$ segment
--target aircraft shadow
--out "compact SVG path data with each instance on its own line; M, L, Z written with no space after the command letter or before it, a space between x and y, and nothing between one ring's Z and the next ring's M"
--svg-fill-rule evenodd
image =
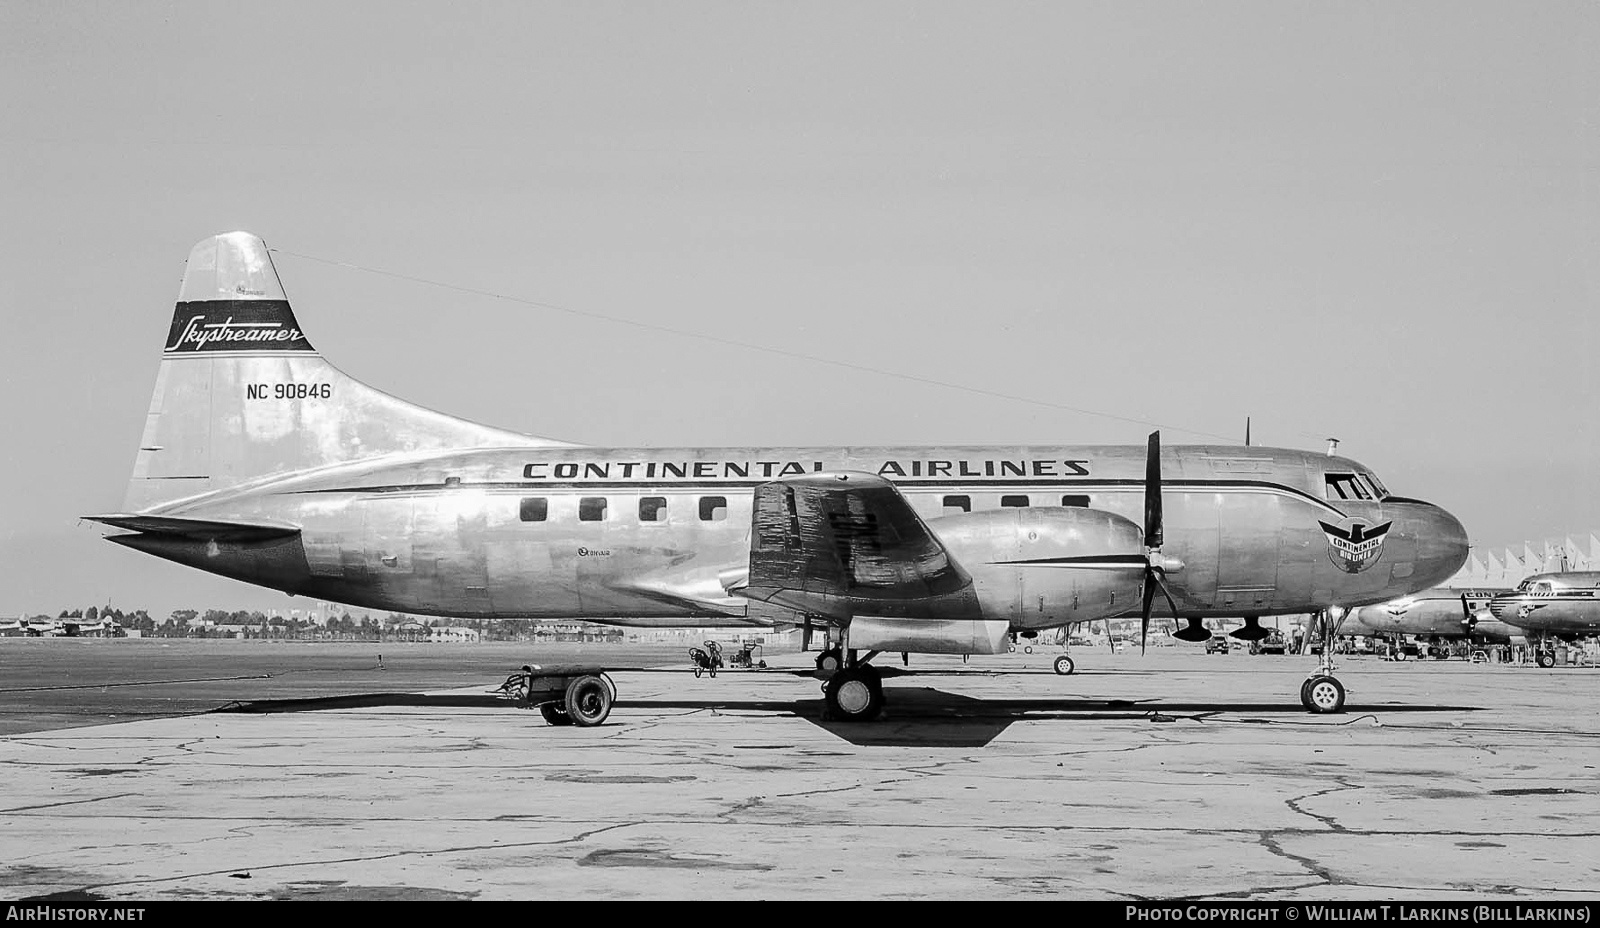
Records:
M637 705L666 709L767 712L799 717L857 746L983 747L1014 723L1021 720L1093 721L1097 720L1171 722L1181 718L1202 721L1217 715L1282 716L1314 718L1295 700L1278 703L1196 702L1166 702L1156 699L1135 700L1065 698L982 699L925 687L886 687L886 705L881 718L869 723L824 720L824 707L821 698L786 700L695 699L689 700L652 700ZM1372 705L1348 704L1343 715L1320 717L1327 720L1353 719L1364 713L1410 713L1480 711L1480 707L1437 705ZM1250 721L1231 716L1230 724Z
M870 723L825 720L822 698L780 699L701 698L640 701L631 705L650 709L764 713L801 718L843 740L858 746L984 747L1019 720L1174 722L1181 718L1201 722L1227 712L1229 723L1247 723L1252 720L1235 716L1310 716L1298 702L1260 703L1064 698L1022 698L980 699L927 687L887 687L884 715ZM238 701L216 708L212 712L262 714L381 707L476 708L519 709L516 704L495 694L378 693ZM1330 722L1380 712L1385 714L1480 711L1479 707L1440 705L1350 705L1341 716L1324 717ZM629 706L627 699L618 699L617 706Z
M515 704L502 697L492 694L452 694L432 695L416 693L379 693L375 694L352 694L297 698L263 699L231 702L210 711L217 713L254 713L259 714L359 708L406 706L418 707L471 708L490 708L495 707L516 708Z

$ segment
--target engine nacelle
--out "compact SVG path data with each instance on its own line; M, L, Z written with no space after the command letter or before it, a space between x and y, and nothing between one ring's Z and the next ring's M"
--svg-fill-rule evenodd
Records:
M959 564L971 574L984 618L1007 621L1012 629L1044 628L1098 620L1139 610L1146 563L1140 526L1121 515L1087 508L1018 507L942 517L927 522Z

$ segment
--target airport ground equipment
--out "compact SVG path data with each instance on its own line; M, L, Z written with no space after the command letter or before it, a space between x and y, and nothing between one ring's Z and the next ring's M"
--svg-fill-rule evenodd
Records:
M705 640L704 648L694 647L689 648L689 655L694 665L694 673L697 678L705 673L714 678L718 669L723 668L722 648L717 642L710 640Z
M761 656L762 646L757 643L747 643L739 650L732 653L728 660L729 668L746 669L767 669L767 664Z
M497 692L527 708L537 707L545 721L552 725L574 725L589 727L602 724L608 716L617 692L615 683L601 667L589 665L525 665L508 676Z

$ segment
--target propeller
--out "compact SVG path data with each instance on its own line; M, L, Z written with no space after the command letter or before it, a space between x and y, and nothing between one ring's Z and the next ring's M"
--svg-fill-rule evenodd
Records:
M1160 553L1163 540L1160 459L1160 434L1158 430L1149 436L1145 485L1144 528L1144 545L1146 549L1145 577L1141 618L1141 655L1146 651L1149 624L1155 592L1158 588L1170 606L1174 620L1178 618L1178 608L1163 581L1164 573Z
M1461 600L1463 615L1462 623L1469 634L1472 631L1477 623L1477 619L1472 612L1465 594L1461 594Z

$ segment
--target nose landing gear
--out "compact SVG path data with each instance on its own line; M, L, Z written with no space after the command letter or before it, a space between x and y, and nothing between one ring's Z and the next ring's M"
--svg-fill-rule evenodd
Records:
M1301 704L1310 712L1317 714L1327 714L1343 712L1347 693L1342 683L1333 675L1336 668L1333 656L1333 645L1344 611L1338 607L1331 607L1316 615L1315 621L1323 637L1323 644L1317 669L1303 682L1300 691Z

